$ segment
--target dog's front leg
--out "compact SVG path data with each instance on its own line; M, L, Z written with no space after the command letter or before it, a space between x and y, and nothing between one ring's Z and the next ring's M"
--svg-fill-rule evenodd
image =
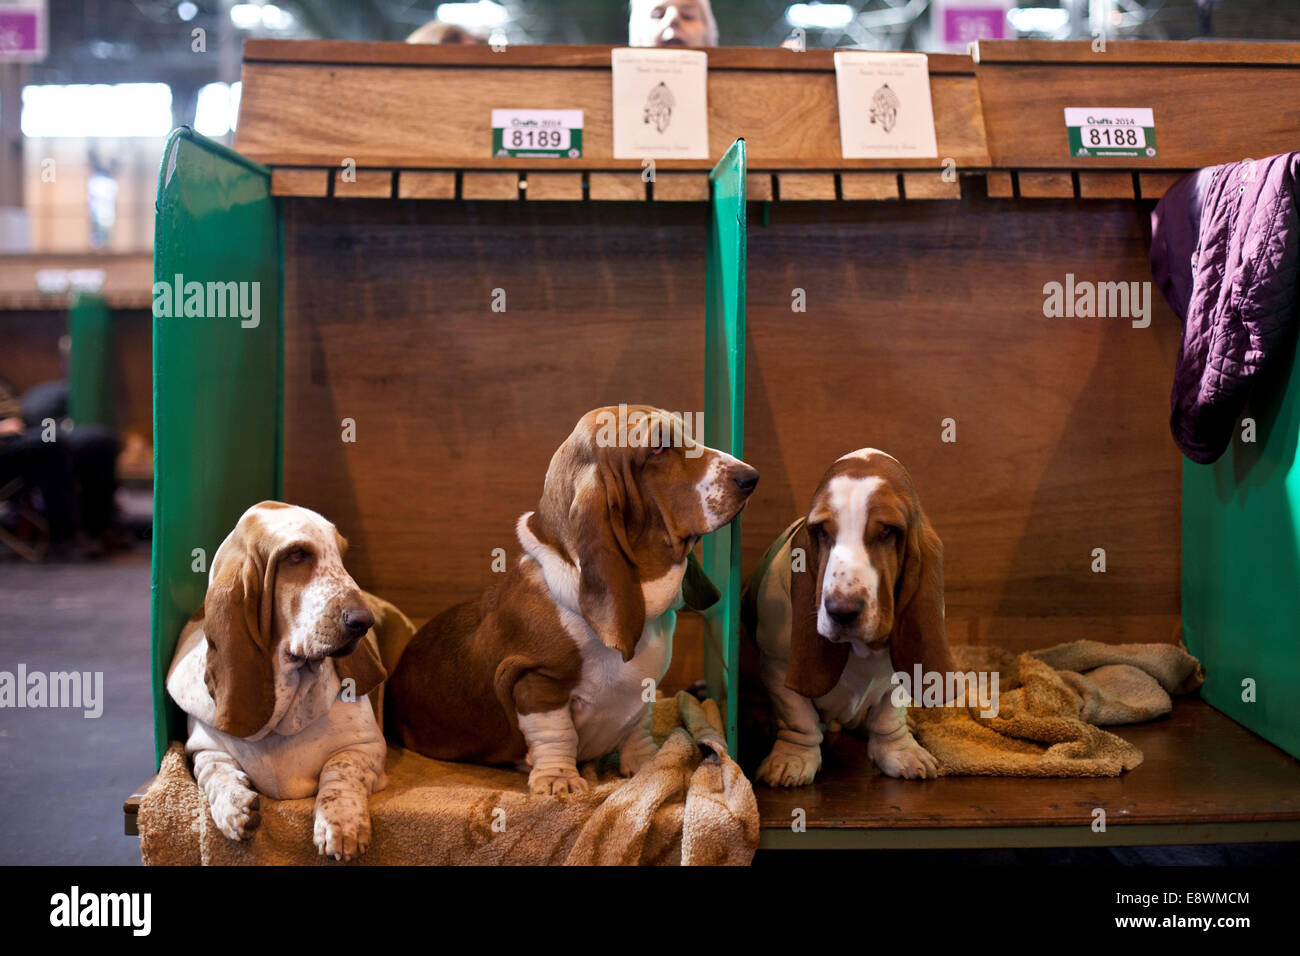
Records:
M588 784L577 771L578 732L573 722L570 706L566 704L553 710L518 715L518 723L528 748L527 760L531 767L529 778L530 789L534 794L555 795L588 790Z
M223 750L205 749L194 752L193 758L196 781L207 798L213 819L219 829L227 838L238 841L249 838L260 824L260 797L252 787L250 780L232 756Z
M870 758L883 773L893 778L918 779L938 778L938 761L914 737L907 726L906 715L907 707L893 704L891 693L887 693L869 709L865 723L868 734L868 753Z
M383 775L382 743L377 760L373 746L340 751L329 758L322 768L315 805L314 843L320 854L347 862L366 852L371 837L369 795L376 790Z
M821 765L820 743L823 739L818 712L813 702L785 686L788 664L778 658L763 655L761 662L762 681L767 689L777 727L777 738L768 756L763 760L755 774L757 780L774 787L797 787L812 783Z
M657 754L659 747L651 734L651 725L652 705L647 703L633 728L619 746L620 772L623 776L632 776Z

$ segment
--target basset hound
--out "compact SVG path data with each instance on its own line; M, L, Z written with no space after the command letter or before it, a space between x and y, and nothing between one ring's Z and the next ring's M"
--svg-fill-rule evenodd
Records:
M476 600L450 608L428 622L406 647L387 686L387 729L394 742L434 758L492 764L527 763L532 793L556 795L588 789L576 765L618 750L621 771L629 776L657 752L649 724L654 688L669 668L677 608L711 605L718 595L694 561L692 550L699 537L726 525L740 512L758 480L758 471L735 457L693 441L679 416L648 406L619 406L644 426L615 441L610 426L620 409L604 407L585 414L551 459L538 508L519 517L515 530L524 553L501 581Z
M747 633L757 639L762 681L772 706L777 732L775 744L756 772L756 779L775 787L811 784L821 764L822 724L866 731L871 760L889 777L932 778L938 775L936 759L915 740L906 724L906 705L894 703L892 676L898 670L909 675L917 662L927 672L951 673L953 665L944 630L942 543L925 517L909 474L895 458L868 447L841 457L823 476L805 516L792 523L772 545L744 587L741 612Z
M166 681L168 694L188 716L187 754L192 758L196 780L208 800L215 823L224 835L236 841L249 837L260 823L259 792L277 800L315 796L314 843L321 854L346 861L362 854L370 841L369 794L385 788L386 743L367 695L386 678L374 637L375 611L342 564L346 543L333 524L312 510L266 500L248 509L214 554L203 604L182 631Z

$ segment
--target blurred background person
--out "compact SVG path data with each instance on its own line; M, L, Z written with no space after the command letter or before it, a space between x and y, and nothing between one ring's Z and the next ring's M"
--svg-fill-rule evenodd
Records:
M452 45L477 45L485 42L484 38L468 29L458 25L438 20L433 20L419 27L408 36L405 42L417 44Z
M635 47L713 47L718 45L718 27L709 0L632 0L630 6L629 29L629 45Z

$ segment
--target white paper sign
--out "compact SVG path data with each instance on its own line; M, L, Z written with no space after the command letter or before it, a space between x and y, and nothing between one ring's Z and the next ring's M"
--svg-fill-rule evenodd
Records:
M836 71L842 151L843 158L937 158L937 151L926 54L917 53L884 53L841 51L834 54Z
M709 155L707 98L707 55L704 51L626 48L612 50L613 124L613 156L617 159L707 159Z

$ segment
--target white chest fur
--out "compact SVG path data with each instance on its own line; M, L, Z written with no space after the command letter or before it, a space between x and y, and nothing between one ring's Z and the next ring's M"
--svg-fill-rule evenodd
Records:
M574 640L582 657L582 675L570 696L570 708L574 725L578 733L578 760L595 759L616 749L645 715L649 702L653 700L655 688L666 673L671 660L676 614L671 609L646 624L630 660L624 661L619 652L603 644L577 614L561 608L561 618L566 630Z

